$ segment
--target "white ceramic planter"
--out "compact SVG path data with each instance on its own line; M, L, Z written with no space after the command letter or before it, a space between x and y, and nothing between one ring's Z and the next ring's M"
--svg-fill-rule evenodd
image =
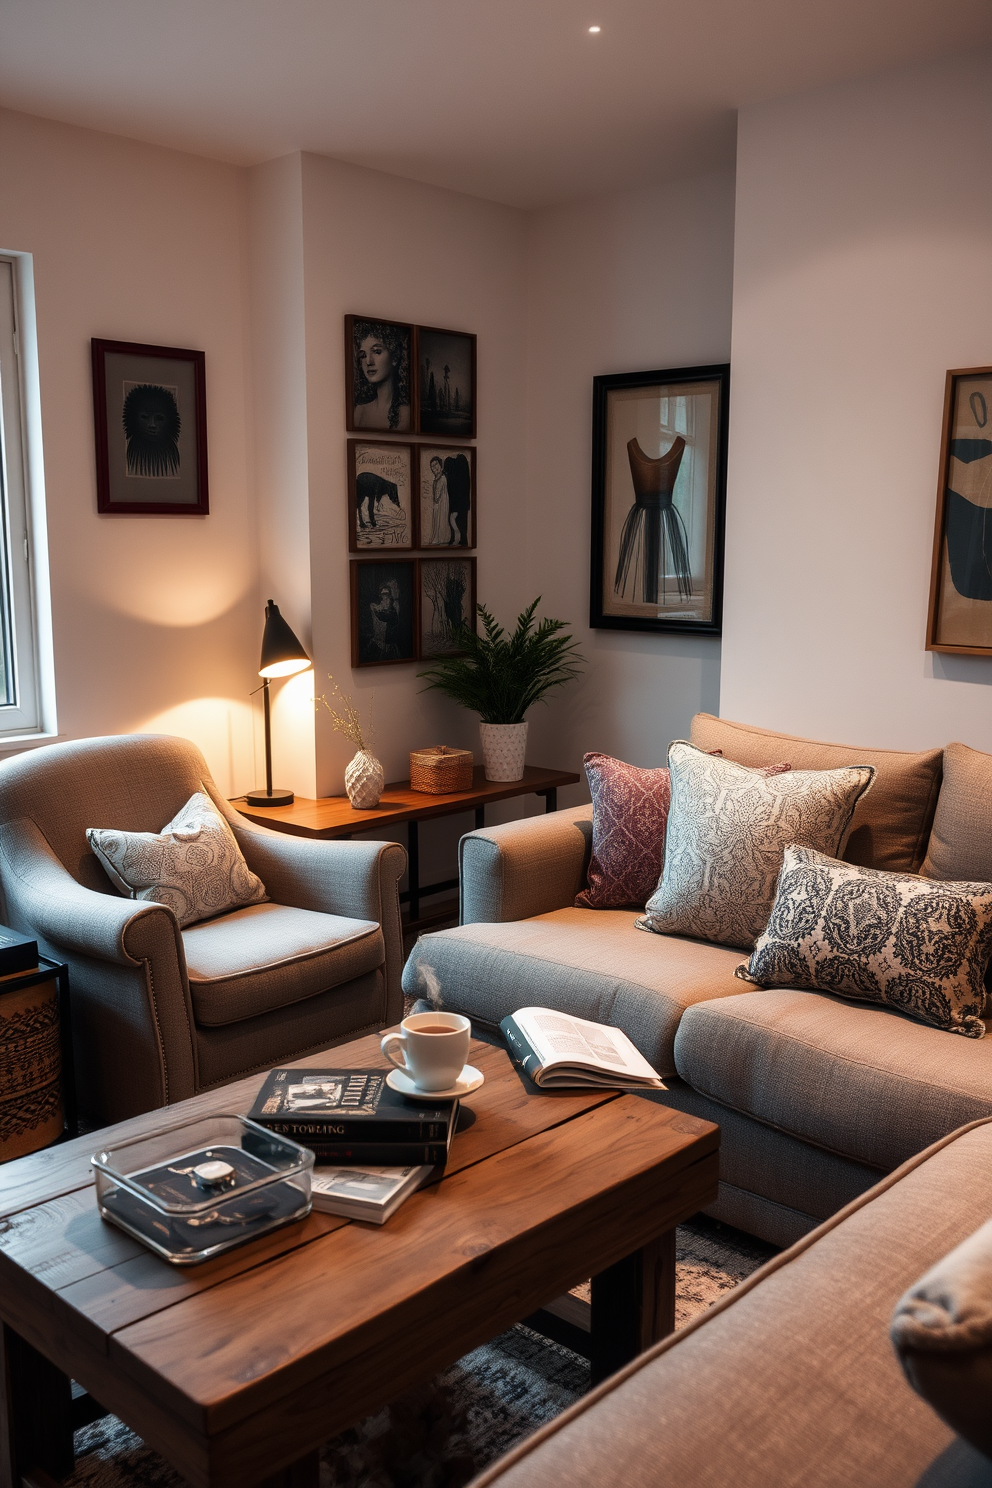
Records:
M496 782L510 782L520 780L524 772L528 723L523 723L501 725L480 723L480 732L486 780Z
M369 810L377 807L384 785L384 771L380 762L370 752L359 750L346 767L344 776L346 789L352 808L360 810Z

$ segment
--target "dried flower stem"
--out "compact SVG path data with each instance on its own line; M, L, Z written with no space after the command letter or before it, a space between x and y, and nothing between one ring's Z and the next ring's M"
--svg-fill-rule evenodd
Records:
M331 718L334 731L341 734L353 743L362 751L370 751L374 745L373 709L374 701L374 691L370 696L368 744L365 740L359 711L350 694L344 694L332 674L328 674L328 679L332 684L332 700L341 706L334 706L323 693L315 700L326 708Z

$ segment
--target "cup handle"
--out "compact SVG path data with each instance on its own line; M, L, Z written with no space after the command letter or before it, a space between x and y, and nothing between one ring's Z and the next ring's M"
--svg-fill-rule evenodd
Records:
M383 1054L393 1064L409 1073L409 1069L402 1051L406 1043L406 1039L402 1032L390 1032L382 1038L380 1047ZM399 1057L397 1057L396 1045L399 1045Z

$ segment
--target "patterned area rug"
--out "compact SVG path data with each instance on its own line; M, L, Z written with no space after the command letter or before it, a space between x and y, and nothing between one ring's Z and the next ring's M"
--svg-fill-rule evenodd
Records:
M520 1326L466 1356L424 1386L407 1394L327 1444L322 1453L321 1488L459 1488L522 1438L572 1404L589 1387L588 1365L579 1356ZM678 1231L677 1323L681 1326L749 1275L775 1253L775 1248L702 1216ZM77 1465L65 1488L185 1488L184 1480L115 1417L107 1417L76 1433Z

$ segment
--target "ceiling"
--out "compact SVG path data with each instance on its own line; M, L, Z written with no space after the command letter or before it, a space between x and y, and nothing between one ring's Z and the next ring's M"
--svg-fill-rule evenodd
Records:
M89 0L0 0L0 102L12 108L246 165L303 149L526 208L648 183L732 162L738 106L992 43L992 4L985 0L538 0Z

